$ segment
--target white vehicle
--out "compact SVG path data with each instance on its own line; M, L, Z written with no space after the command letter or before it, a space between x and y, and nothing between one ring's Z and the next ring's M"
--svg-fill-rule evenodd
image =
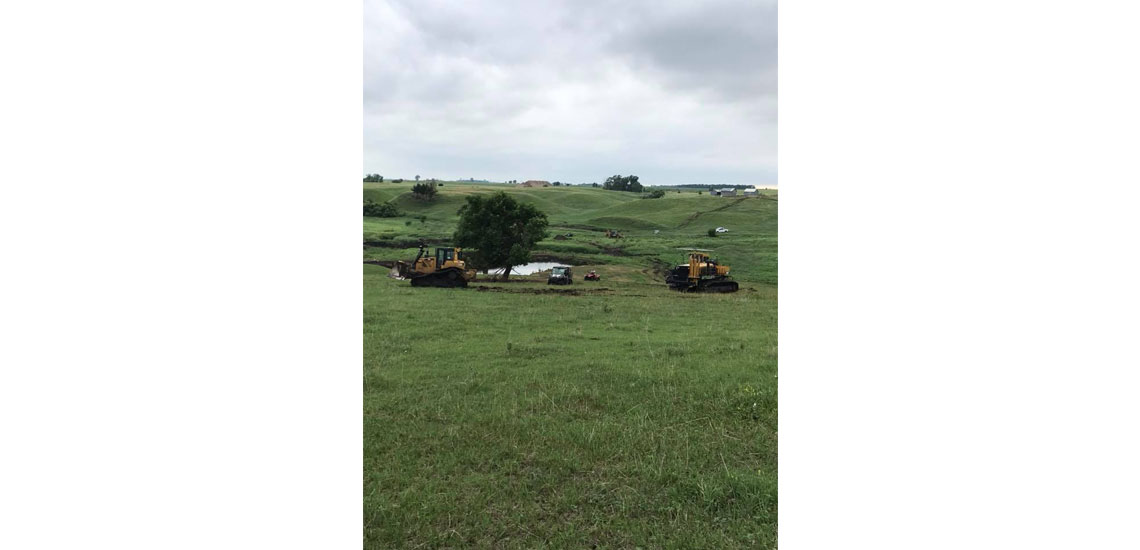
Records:
M726 228L722 227L718 227L714 230L718 233L725 233L729 231Z

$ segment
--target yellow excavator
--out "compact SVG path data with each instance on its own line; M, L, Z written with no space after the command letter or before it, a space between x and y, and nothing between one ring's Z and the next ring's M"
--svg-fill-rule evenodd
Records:
M453 247L445 247L435 248L435 256L425 256L425 245L421 243L416 257L410 264L402 261L397 261L394 270L398 276L411 280L411 286L424 287L466 287L468 282L475 279L477 272L473 269L467 269L463 251L459 248Z
M731 269L727 266L719 265L715 259L711 259L707 254L708 250L694 249L688 249L688 263L678 265L667 274L666 282L671 289L687 292L736 292L740 286L727 275Z

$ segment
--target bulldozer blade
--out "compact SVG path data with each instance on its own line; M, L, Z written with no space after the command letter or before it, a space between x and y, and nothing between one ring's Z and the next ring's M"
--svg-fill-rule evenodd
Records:
M389 276L398 279L407 279L412 277L413 273L411 264L397 260Z

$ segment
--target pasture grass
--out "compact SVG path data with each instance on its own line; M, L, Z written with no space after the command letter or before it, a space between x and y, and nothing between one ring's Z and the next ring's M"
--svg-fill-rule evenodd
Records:
M732 200L685 193L645 201L631 194L579 188L533 189L521 194L506 188L521 198L561 206L547 212L576 236L566 241L545 240L536 252L580 259L570 287L547 287L543 275L515 277L509 282L476 281L466 289L416 288L387 276L388 268L364 264L364 547L368 548L768 548L776 545L777 495L777 314L775 202L756 198L725 207ZM677 261L679 245L697 246L707 223L684 223L692 214L727 225L737 234L711 239L743 289L738 293L700 295L673 293L660 281L659 264ZM436 204L406 203L411 215L428 214L429 222L366 218L365 233L390 239L445 238L454 227L455 198L491 187L448 184L439 193L448 198ZM609 240L586 228L590 219L631 218L663 228L658 234L636 224L615 228L627 231L627 239ZM365 247L366 259L411 259L415 248ZM580 279L593 266L603 281L588 284ZM568 202L555 194L581 195Z

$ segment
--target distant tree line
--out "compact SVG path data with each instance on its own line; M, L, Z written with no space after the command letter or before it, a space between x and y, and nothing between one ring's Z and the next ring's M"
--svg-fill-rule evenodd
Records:
M383 182L384 178L378 174L366 174L363 179L363 182Z
M700 190L704 191L709 190L716 190L725 188L742 189L748 189L755 186L748 184L682 184L670 186L671 189L679 189Z
M755 186L751 185L747 185L737 184L730 185L724 184L726 185L716 185L700 186L702 187L706 187L710 190L723 189L723 188L744 189L749 189Z

